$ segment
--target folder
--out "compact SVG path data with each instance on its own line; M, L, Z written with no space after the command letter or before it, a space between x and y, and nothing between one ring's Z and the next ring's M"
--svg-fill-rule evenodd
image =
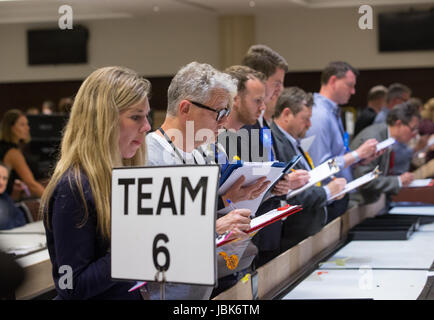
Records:
M287 195L287 199L288 199L298 194L320 182L325 179L339 172L340 170L339 166L336 164L335 159L331 159L309 171L310 178L307 184L300 188L294 190L290 190Z
M256 232L265 227L284 218L289 216L302 210L302 207L299 205L292 206L288 204L287 205L270 211L260 216L256 217L252 219L250 224L250 228L247 232L252 238L256 233ZM230 234L226 234L222 237L219 237L216 242L216 246L219 247L231 242L237 240L237 239L228 240Z
M373 171L366 174L346 184L343 190L340 192L331 197L329 200L333 200L344 194L349 192L373 180L378 177L381 172L378 169L378 165Z
M281 162L238 162L229 164L224 170L221 179L222 183L218 191L218 195L222 195L226 193L229 188L243 175L245 179L243 186L247 186L253 183L258 179L265 176L270 182L269 187L265 190L257 198L250 200L246 200L240 201L234 204L237 208L246 208L251 210L253 216L263 201L265 196L283 176L285 174L292 169L301 158L300 156L295 156L289 163ZM219 214L225 214L231 211L233 209L228 206L218 211Z

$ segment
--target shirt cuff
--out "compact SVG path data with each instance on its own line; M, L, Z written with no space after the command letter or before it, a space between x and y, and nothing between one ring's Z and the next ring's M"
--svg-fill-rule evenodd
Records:
M325 190L327 198L326 197L327 201L330 201L331 193L328 187L329 186L323 186L324 191Z
M345 167L345 162L344 155L336 157L336 163L340 169L341 170L343 170Z
M401 177L399 176L397 176L399 185L399 188L402 188L402 184Z

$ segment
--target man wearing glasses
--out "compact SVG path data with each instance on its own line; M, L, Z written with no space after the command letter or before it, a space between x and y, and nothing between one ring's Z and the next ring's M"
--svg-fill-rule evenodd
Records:
M353 174L355 179L373 170L377 165L382 174L377 178L359 188L357 193L351 195L351 199L361 204L366 204L374 202L378 200L383 192L389 195L396 194L402 186L407 186L413 181L414 177L412 173L406 172L400 175L393 175L394 157L394 153L393 149L389 149L379 157L367 164L363 164L353 167ZM418 108L413 103L405 102L395 106L388 114L386 123L374 124L366 128L355 138L351 144L352 149L359 147L365 141L369 139L375 139L382 141L391 137L395 139L397 142L406 144L417 135L420 117Z
M209 157L197 149L200 145L214 143L219 130L227 119L233 103L233 99L237 92L237 81L228 75L217 70L210 65L193 62L180 69L172 80L168 90L168 104L166 117L160 128L146 136L148 165L160 166L165 165L205 164L209 163ZM222 234L228 231L232 231L230 238L242 238L247 236L246 231L250 229L250 210L239 208L216 220L216 234ZM213 288L205 286L173 285L167 284L166 289L166 299L209 299ZM259 193L267 187L264 177L257 183L247 187L236 185L230 188L225 197L232 199L246 200ZM151 288L151 292L156 292L152 299L158 299L159 293ZM242 256L238 265L242 265Z

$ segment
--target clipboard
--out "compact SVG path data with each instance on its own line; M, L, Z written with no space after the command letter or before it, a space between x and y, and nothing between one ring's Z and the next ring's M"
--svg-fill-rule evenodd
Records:
M302 207L299 205L292 206L288 204L284 206L270 211L266 213L251 220L251 228L246 232L252 237L261 229L269 225L282 219L298 212L302 210ZM233 241L237 241L239 239L235 239L227 240L229 236L228 233L219 237L216 242L216 246L219 247L224 245Z
M294 190L290 190L287 195L287 199L288 199L296 195L313 186L317 183L335 174L340 171L339 167L336 163L336 159L330 159L323 163L319 166L315 167L313 170L309 171L310 178L308 183L302 187Z
M343 194L347 193L365 184L377 178L381 173L378 166L374 169L374 170L352 181L347 184L346 185L343 190L332 197L328 200L333 200L342 195Z

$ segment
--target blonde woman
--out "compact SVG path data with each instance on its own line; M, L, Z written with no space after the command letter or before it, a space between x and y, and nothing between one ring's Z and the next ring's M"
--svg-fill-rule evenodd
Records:
M11 196L15 183L20 191L24 187L21 182L22 181L27 186L33 196L41 197L44 191L44 187L40 183L36 181L32 172L28 165L24 156L20 149L20 145L23 143L28 143L30 140L30 130L27 118L24 113L17 109L11 109L3 115L0 125L0 159L10 170L10 176L6 191Z
M51 179L42 197L41 209L47 234L47 244L53 268L53 278L59 299L142 299L139 290L127 293L132 284L128 282L113 282L110 278L111 263L110 254L110 205L111 171L114 166L144 165L145 149L144 143L145 133L151 129L147 118L150 109L148 99L150 88L149 81L138 76L134 71L120 67L106 67L94 71L82 84L75 98L62 140L59 159ZM62 276L70 270L73 279L68 283Z

